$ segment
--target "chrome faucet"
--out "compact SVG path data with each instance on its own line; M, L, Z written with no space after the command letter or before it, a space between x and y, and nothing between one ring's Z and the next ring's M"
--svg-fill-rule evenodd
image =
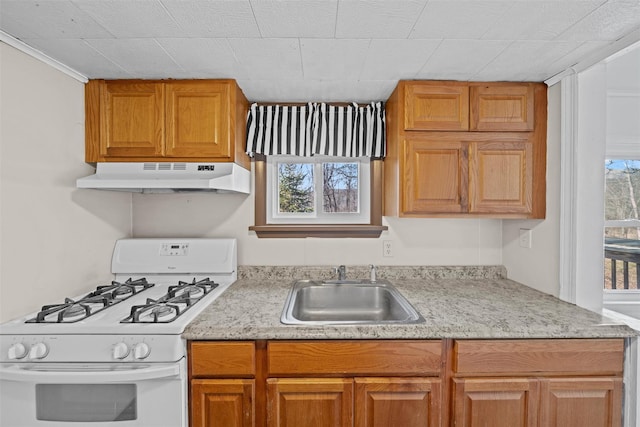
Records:
M345 265L340 265L339 267L335 267L334 270L338 275L338 280L346 280L346 269Z

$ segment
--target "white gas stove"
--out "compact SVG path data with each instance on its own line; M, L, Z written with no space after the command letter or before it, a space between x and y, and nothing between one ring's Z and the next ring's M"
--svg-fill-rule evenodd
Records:
M186 347L181 335L187 324L237 279L237 251L235 239L171 239L124 239L116 242L112 260L113 282L99 285L81 295L62 299L45 306L39 311L0 325L0 424L15 426L59 425L61 421L74 422L73 426L142 426L187 425L186 408ZM168 402L168 396L179 400L174 403Z

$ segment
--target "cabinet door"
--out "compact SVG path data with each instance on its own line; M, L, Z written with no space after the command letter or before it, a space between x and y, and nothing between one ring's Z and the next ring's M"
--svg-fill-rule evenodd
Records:
M267 379L267 427L342 427L353 426L353 379Z
M129 157L162 156L164 136L163 131L164 116L163 93L163 84L149 83L143 83L107 82L103 87L102 100L103 104L101 120L103 124L100 154L106 157Z
M454 387L454 407L453 414L455 427L537 427L537 417L539 393L539 385L536 380L511 378L489 379L467 379L458 378L453 379Z
M446 84L431 84L427 82L407 83L405 94L405 130L430 130L461 131L469 129L469 88L463 83L450 82Z
M534 87L530 84L516 84L484 85L472 85L470 89L470 130L477 131L532 131L534 127Z
M532 209L533 185L533 159L532 144L525 138L519 140L496 142L483 142L471 143L470 147L469 174L469 192L470 212L477 213L530 213Z
M618 378L565 378L563 379L547 379L541 380L541 400L540 427L621 427L622 387L622 380Z
M166 157L204 157L216 159L229 159L231 155L230 121L229 96L229 84L225 83L199 82L186 82L182 83L166 83Z
M255 380L191 380L191 427L251 427L255 426L254 404Z
M355 427L438 427L440 418L440 381L436 379L386 378L356 378L355 383Z
M404 180L401 186L402 210L404 214L441 213L455 213L466 212L467 208L468 160L468 145L462 142L446 141L435 138L424 137L417 139L409 139L405 141L404 161L401 176Z

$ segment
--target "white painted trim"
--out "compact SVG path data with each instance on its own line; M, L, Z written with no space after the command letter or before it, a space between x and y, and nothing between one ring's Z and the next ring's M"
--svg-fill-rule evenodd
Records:
M572 303L576 303L576 263L577 225L575 210L577 187L577 174L576 155L578 120L578 78L575 73L564 77L561 82L561 164L560 231L560 249L559 278L560 286L559 295L560 299Z
M24 53L54 68L83 83L88 83L88 78L79 72L52 58L1 30L0 31L0 41L19 50Z
M563 78L576 74L604 61L609 61L620 55L624 54L630 49L634 48L634 45L640 42L640 29L637 29L628 35L601 49L586 57L582 60L571 67L551 77L544 81L549 87L565 79Z

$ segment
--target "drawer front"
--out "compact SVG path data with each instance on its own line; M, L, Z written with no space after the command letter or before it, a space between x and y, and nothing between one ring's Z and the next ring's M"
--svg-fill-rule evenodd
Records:
M504 340L470 341L464 340L456 341L454 347L454 369L457 374L527 374L531 375L550 374L569 374L618 375L622 373L623 363L624 343L623 339L574 339L542 340Z
M215 377L251 377L255 376L255 346L254 342L190 342L190 367L192 378Z
M326 375L330 376L351 375L361 375L380 376L397 375L438 376L440 372L442 347L441 341L277 341L268 343L268 359L267 363L269 376Z

